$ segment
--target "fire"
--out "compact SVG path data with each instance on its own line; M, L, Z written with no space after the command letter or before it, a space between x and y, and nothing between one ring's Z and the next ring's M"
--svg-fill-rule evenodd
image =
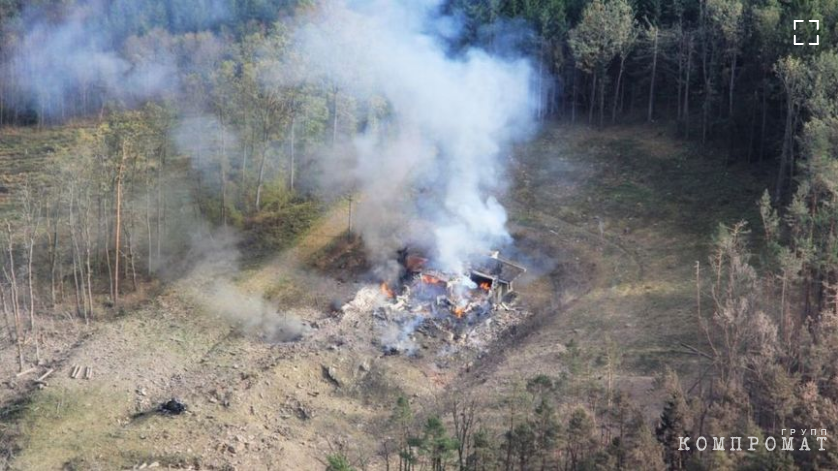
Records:
M464 307L458 306L453 311L454 315L458 318L461 318L465 310Z
M426 274L422 274L421 277L422 282L428 284L443 284L443 281L433 276Z
M479 286L480 288L486 291L490 291L491 287L491 284L488 282L482 282L484 283L480 283Z
M380 286L381 292L386 296L390 298L394 298L395 297L395 293L390 288L387 284L386 282L382 282Z

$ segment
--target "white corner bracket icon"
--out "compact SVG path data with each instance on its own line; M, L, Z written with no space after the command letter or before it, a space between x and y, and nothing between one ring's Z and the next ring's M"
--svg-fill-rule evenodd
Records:
M798 46L802 45L806 45L808 44L803 42L798 42L796 34L793 37L793 44ZM796 32L798 23L803 23L807 20L793 20L793 28ZM816 31L819 31L819 20L808 20L809 23L815 23L815 27ZM816 36L815 42L807 43L811 46L815 46L819 45L819 33Z

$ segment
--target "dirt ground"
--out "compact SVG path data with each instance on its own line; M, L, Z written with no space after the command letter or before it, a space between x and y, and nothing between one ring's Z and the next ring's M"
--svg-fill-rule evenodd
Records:
M354 460L367 463L367 470L384 469L376 453L387 432L387 424L396 396L404 394L420 409L453 391L491 397L506 394L516 383L539 373L557 375L566 369L564 355L570 342L596 353L609 343L617 346L623 359L616 381L646 409L651 421L661 405L652 389L654 376L666 366L694 372L696 359L678 351L679 341L695 342L694 285L695 261L705 262L712 229L719 222L733 222L734 215L756 215L756 208L733 202L756 200L762 189L759 178L692 151L661 131L640 127L609 128L603 131L548 125L538 138L510 155L510 189L505 198L517 247L505 254L529 267L528 277L519 285L521 302L535 314L477 354L445 358L431 351L416 358L384 354L371 343L371 319L334 315L331 310L369 283L357 274L365 265L353 262L351 242L343 243L346 207L337 206L294 248L265 263L250 266L235 279L241 290L264 294L272 303L302 318L310 330L300 342L273 345L239 333L226 320L206 314L195 301L204 285L190 278L159 289L153 299L115 319L87 328L67 319L54 319L43 355L46 367L17 378L12 347L0 350L0 400L8 470L106 470L153 466L163 469L320 470L327 454L345 445ZM188 412L176 417L154 413L156 406L174 396L188 404ZM73 365L94 367L92 379L70 379ZM48 368L56 369L42 390L32 380ZM324 261L341 260L333 272Z

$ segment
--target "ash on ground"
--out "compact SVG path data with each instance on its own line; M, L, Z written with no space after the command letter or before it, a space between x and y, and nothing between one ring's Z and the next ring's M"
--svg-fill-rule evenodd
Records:
M471 266L466 275L451 275L427 269L413 259L407 266L413 268L403 275L397 287L386 284L365 286L358 290L354 299L340 308L344 320L371 321L373 330L372 343L381 349L384 354L420 355L424 353L446 356L467 351L483 352L505 331L529 317L530 313L518 306L517 297L512 288L514 279L526 270L511 263L499 259L494 255Z

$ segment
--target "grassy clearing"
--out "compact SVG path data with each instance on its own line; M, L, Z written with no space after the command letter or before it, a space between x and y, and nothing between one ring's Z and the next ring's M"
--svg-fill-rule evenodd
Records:
M22 447L25 451L15 463L16 469L37 469L45 463L64 463L74 459L100 458L106 455L110 459L115 457L110 447L106 445L106 438L115 438L121 435L114 427L120 415L118 411L128 407L130 403L124 395L114 393L101 388L87 386L83 387L72 387L50 388L34 393L21 416L20 427L23 438ZM113 461L112 465L122 465Z
M696 261L706 265L709 245L719 223L732 224L744 218L754 228L760 227L756 201L768 183L740 168L728 167L722 157L695 149L690 143L681 143L669 137L630 129L620 129L615 131L589 132L572 142L570 156L589 161L594 169L589 179L570 203L586 214L598 216L600 220L587 222L591 230L602 231L603 237L627 247L643 267L642 278L616 280L607 293L591 293L592 312L599 312L603 321L583 320L589 330L603 330L620 339L627 351L627 366L648 374L660 370L663 363L677 367L692 358L672 354L678 342L701 344L694 313L695 297L694 265Z
M680 143L671 138L647 132L632 132L629 128L613 131L588 131L570 146L570 155L591 162L597 170L574 201L575 205L592 214L601 213L612 219L638 218L642 221L662 224L703 239L714 231L717 224L721 222L730 224L744 218L753 224L758 222L757 199L767 183L740 168L728 167L724 159L710 151L702 151L689 142Z
M0 128L0 216L7 214L15 196L21 185L28 177L31 184L40 186L45 180L48 172L57 162L56 157L71 148L77 140L85 126L79 125L40 129L30 128Z
M91 338L62 364L58 364L47 389L33 391L25 402L7 411L2 418L9 431L15 434L14 444L18 448L12 469L58 469L101 470L124 469L143 463L178 464L195 463L195 457L183 450L151 445L157 441L165 444L168 434L176 435L195 427L194 423L151 414L137 419L131 419L135 413L151 410L172 394L189 396L190 388L184 383L179 387L170 386L171 377L182 377L216 349L216 356L224 357L224 352L214 347L229 334L229 324L185 308L176 297L160 297L159 301L99 327ZM72 380L67 375L71 364L94 365L95 374L92 380ZM138 388L145 390L143 396L137 393Z
M250 292L261 293L270 300L286 307L315 306L326 307L338 290L333 280L316 272L318 262L326 251L345 235L348 215L348 203L338 202L313 220L308 228L297 236L293 245L283 252L274 252L264 258L258 263L249 264L239 278L239 285Z
M6 158L23 157L31 159L35 159L53 154L61 150L65 150L75 143L81 130L86 128L85 124L45 128L40 130L32 127L7 127L0 129L0 158ZM21 162L20 171L38 168L25 164L35 162L32 160L28 162Z
M695 316L695 262L707 263L708 249L718 223L731 224L743 218L753 227L760 227L756 202L767 183L747 169L727 166L724 158L647 127L615 127L599 131L581 127L558 126L546 129L537 139L518 150L514 184L509 196L510 218L515 223L543 233L544 243L555 245L559 253L572 254L563 261L578 259L582 271L565 270L558 275L560 287L590 271L589 291L554 314L547 305L542 318L526 339L508 354L499 370L501 377L526 378L538 373L559 374L567 368L564 346L572 342L591 355L600 355L608 342L616 341L621 353L622 382L637 392L641 403L652 406L649 410L659 410L648 392L652 376L667 366L693 372L698 358L676 353L679 342L703 345ZM524 288L528 299L539 299L539 291L552 288L535 284Z
M27 470L32 469L99 470L127 469L140 464L158 462L161 466L193 464L198 464L200 459L184 454L150 450L145 441L165 431L171 420L165 417L153 416L138 422L128 423L124 411L130 409L132 404L130 396L116 392L107 387L86 385L82 387L66 387L44 390L33 394L20 423L23 437L22 443L24 451L14 463L13 469Z
M493 369L480 379L479 390L498 394L515 379L566 371L575 361L567 346L576 344L586 357L601 358L607 342L616 342L623 354L621 383L634 390L653 411L660 412L648 390L652 375L666 366L693 369L697 359L671 353L678 341L698 342L694 312L694 261L706 261L708 242L717 222L732 222L744 215L754 222L761 183L744 172L684 148L684 144L645 128L617 128L599 132L581 128L555 127L521 150L507 202L513 228L552 252L557 269L521 288L527 300L541 308L530 333L498 356L485 359ZM98 331L71 361L102 361L96 381L77 382L58 375L48 389L34 393L29 401L8 407L0 419L17 427L21 451L13 469L118 469L156 461L162 465L188 463L210 467L246 456L274 464L278 458L322 456L326 451L311 448L319 434L336 430L366 439L359 426L367 424L398 392L430 394L431 380L407 359L395 357L371 366L371 373L349 395L338 397L322 378L322 364L337 365L348 353L323 349L307 360L300 353L247 363L268 351L250 340L230 334L230 325L191 309L187 290L201 287L183 285L171 289L179 294L163 297L151 307L132 312ZM343 289L352 291L352 283L339 283L333 278L356 273L353 243L343 243L349 208L337 204L297 237L291 249L251 263L235 280L243 290L264 295L282 306L321 306ZM181 394L197 413L175 419L154 416L125 423L144 399L146 408L173 394ZM236 435L253 436L258 452L233 455L218 448L235 442ZM300 420L295 411L298 403L318 412L313 419ZM346 361L346 373L359 371L353 361ZM135 391L141 385L150 395L141 400ZM229 393L233 403L228 407L220 404Z

